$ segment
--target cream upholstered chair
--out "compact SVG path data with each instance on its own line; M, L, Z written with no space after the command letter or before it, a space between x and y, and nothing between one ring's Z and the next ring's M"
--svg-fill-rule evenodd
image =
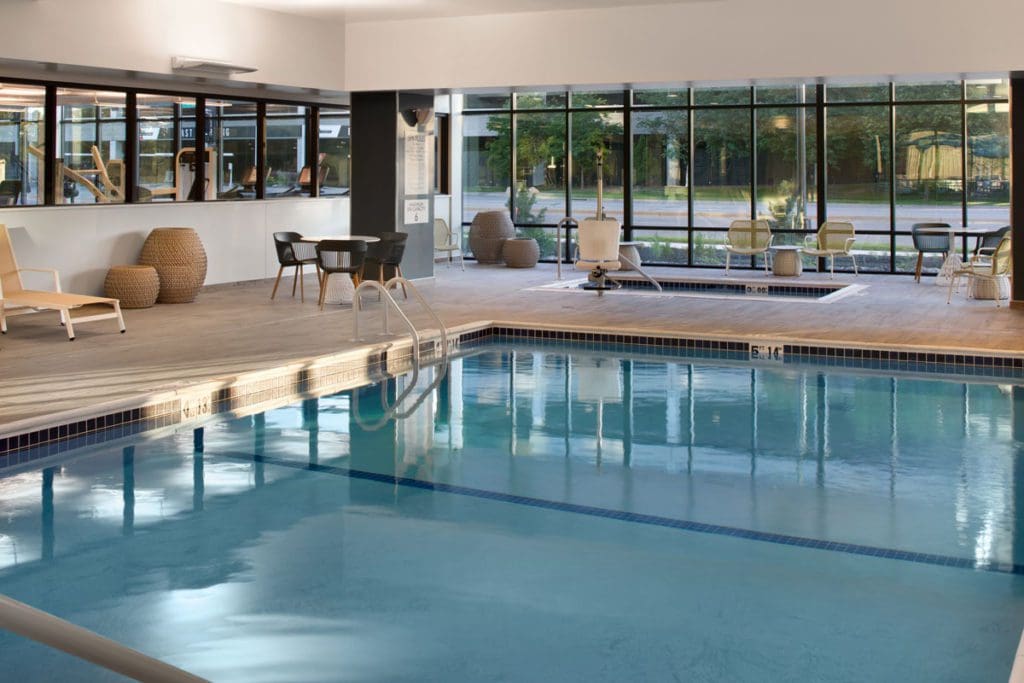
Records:
M439 218L435 218L434 223L434 252L446 252L449 268L455 252L459 253L461 268L465 271L463 252L459 245L455 242L453 232L444 219Z
M126 331L118 299L65 293L61 292L59 276L55 269L19 268L15 257L6 226L0 224L0 330L6 335L7 329L6 320L8 316L45 311L57 311L71 342L75 339L73 322L86 322L104 319L116 319L121 333ZM28 290L23 287L21 273L27 271L52 273L55 291ZM88 314L72 318L70 310L91 305L110 307L110 312Z
M953 291L958 286L960 277L967 277L969 281L967 290L969 296L973 291L978 281L991 283L994 294L995 304L999 307L1004 284L1008 282L1012 264L1012 247L1010 237L1004 237L994 250L981 249L979 254L971 257L969 262L953 272L950 282L946 304L950 303Z
M599 219L593 218L581 221L577 231L577 251L575 263L576 270L590 271L589 284L598 289L610 288L606 281L607 271L618 270L622 267L619 259L619 243L620 225L615 219Z
M768 272L769 266L767 253L772 243L773 236L767 220L736 220L731 223L726 236L726 276L729 272L732 254L755 256L763 253L765 271Z
M818 257L830 257L830 278L834 278L834 260L836 256L849 256L853 262L854 272L858 276L856 260L852 250L852 246L855 240L855 232L853 224L848 222L827 221L820 226L816 236L807 236L803 253Z

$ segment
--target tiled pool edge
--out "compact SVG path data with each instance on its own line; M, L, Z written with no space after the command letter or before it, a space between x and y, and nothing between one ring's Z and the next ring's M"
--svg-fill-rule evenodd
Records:
M223 414L253 412L308 397L341 391L374 382L389 374L404 372L411 367L411 339L369 344L327 356L297 361L284 366L210 381L178 389L164 390L92 407L25 420L0 427L0 470L28 464L76 449L168 427L196 423ZM798 340L677 335L630 330L601 330L585 327L531 325L517 322L481 321L458 326L449 331L453 351L490 338L544 342L566 342L604 347L633 346L685 357L739 361L763 360L766 367L808 364L842 368L929 374L980 379L1024 380L1024 354L913 347L881 347L841 343L813 344ZM433 350L438 334L423 336L427 350Z

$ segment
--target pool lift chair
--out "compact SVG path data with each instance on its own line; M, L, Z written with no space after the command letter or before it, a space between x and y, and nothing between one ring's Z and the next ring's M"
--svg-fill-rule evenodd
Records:
M581 289L597 291L599 297L605 291L622 287L619 283L608 277L608 271L618 271L621 267L619 259L619 240L620 226L615 219L583 219L577 232L577 251L575 266L577 270L589 271L587 282L581 285Z

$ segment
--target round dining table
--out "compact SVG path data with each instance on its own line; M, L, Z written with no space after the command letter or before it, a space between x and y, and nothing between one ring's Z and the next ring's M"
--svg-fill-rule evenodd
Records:
M351 304L354 298L355 286L350 276L340 277L335 276L328 279L328 286L324 300L324 304ZM380 238L374 235L304 235L301 241L318 243L327 240L356 240L365 242L369 244L379 242Z

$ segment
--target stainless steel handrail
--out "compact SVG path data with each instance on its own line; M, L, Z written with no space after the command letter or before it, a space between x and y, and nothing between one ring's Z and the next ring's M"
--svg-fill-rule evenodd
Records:
M412 292L415 298L437 325L440 333L442 345L442 362L447 359L449 350L448 333L446 326L434 310L429 304L412 282L401 276L396 276L387 281L384 286L385 290L389 290L401 285L404 292Z
M410 330L414 347L412 355L413 363L411 381L390 407L384 394L381 401L384 414L381 419L369 425L363 422L358 410L358 398L356 398L353 414L357 422L362 428L370 430L379 429L391 419L404 419L413 413L423 401L425 396L436 388L447 372L447 361L449 354L449 339L447 327L412 282L401 276L396 276L387 281L383 286L374 281L365 281L356 288L353 301L355 309L354 335L358 340L359 328L359 315L362 309L361 292L365 285L367 289L374 288L381 292L385 301L384 316L385 333L390 334L388 310L393 307L399 314ZM401 285L406 293L410 292L437 325L441 340L441 370L431 384L409 408L399 413L398 409L415 388L418 382L420 361L420 337L415 327L401 309L390 291Z
M559 221L556 227L556 276L558 280L562 279L561 270L562 260L561 235L563 227L566 229L566 241L568 242L570 233L568 232L572 226L578 228L579 224L577 220L571 217L565 217Z
M0 627L62 651L138 681L157 683L203 683L207 680L199 677L48 613L37 609L4 595L0 595Z
M620 253L619 256L619 260L624 261L656 288L657 291L663 291L662 286L652 277L640 268L640 266Z
M384 303L384 334L390 334L390 321L388 311L392 308L396 311L408 329L412 338L413 346L413 358L418 364L420 348L420 340L419 335L415 327L401 309L388 291L386 285L382 285L375 280L364 280L355 290L353 297L354 316L353 335L355 339L359 341L359 322L362 309L362 302L361 295L363 290L376 289L380 292Z

